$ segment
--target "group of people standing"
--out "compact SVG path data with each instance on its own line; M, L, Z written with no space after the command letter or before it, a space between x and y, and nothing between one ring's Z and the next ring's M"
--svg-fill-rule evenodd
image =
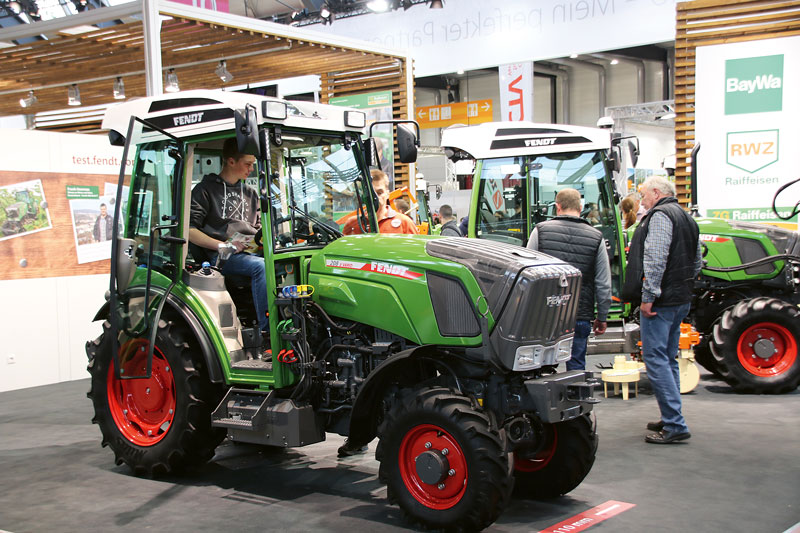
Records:
M636 230L632 235L622 300L639 306L643 361L661 413L660 420L647 423L647 429L654 432L644 437L647 443L668 444L683 441L692 437L682 413L679 369L676 357L679 349L680 325L689 312L694 278L698 275L702 265L698 226L690 215L677 203L675 185L662 177L652 177L644 183L641 190L641 202L634 196L625 197L621 207L625 229ZM537 224L530 236L528 246L566 261L581 270L582 282L571 358L567 363L567 370L584 369L588 338L592 330L599 335L606 331L607 314L611 301L611 276L605 241L601 232L580 216L581 198L578 190L566 188L559 191L555 200L557 215L554 219Z

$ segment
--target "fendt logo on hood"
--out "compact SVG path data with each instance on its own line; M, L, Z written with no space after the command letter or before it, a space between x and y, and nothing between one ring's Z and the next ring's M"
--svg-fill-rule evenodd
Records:
M783 68L784 54L777 55L725 60L725 114L727 115L776 111L782 111Z

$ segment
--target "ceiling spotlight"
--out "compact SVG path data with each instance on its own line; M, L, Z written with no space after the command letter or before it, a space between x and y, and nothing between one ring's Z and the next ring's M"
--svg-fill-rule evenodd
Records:
M21 107L26 108L33 106L38 100L34 94L34 90L29 90L27 97L21 98L19 101Z
M68 105L73 106L81 106L81 98L79 89L77 84L73 84L68 87Z
M458 69L456 73L459 75L463 75L464 73L464 69L462 68L463 69Z
M387 0L372 0L366 3L366 7L374 12L386 12L389 8L389 4Z
M174 69L170 68L167 72L166 77L166 85L164 89L167 92L176 92L180 91L180 89L177 76Z
M576 53L574 53L569 56L571 59L575 59L578 58L578 54Z
M226 60L221 60L215 70L215 74L220 78L223 83L227 83L231 81L234 77L226 68Z
M334 17L333 13L325 3L320 11L320 15L323 24L332 24Z
M431 0L430 3L429 8L432 9L442 9L444 1L442 0Z
M616 59L612 59L610 62L611 65L616 65L620 62Z
M117 77L114 82L113 87L113 98L119 100L124 100L126 96L125 97L125 92L124 83L121 77Z

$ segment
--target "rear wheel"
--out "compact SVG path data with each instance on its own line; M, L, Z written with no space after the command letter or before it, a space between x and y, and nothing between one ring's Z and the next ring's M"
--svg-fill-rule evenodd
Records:
M88 394L94 405L95 415L92 421L100 426L103 437L103 446L111 446L117 464L126 463L136 475L155 476L182 470L186 466L200 464L213 457L214 450L225 436L225 431L211 427L211 414L221 397L220 391L209 381L198 351L191 346L189 332L178 324L162 320L159 324L153 355L151 377L146 379L116 379L111 351L110 323L104 323L104 333L97 339L88 343L89 369L91 376L91 388ZM122 375L144 375L149 341L143 338L134 338L120 342L119 353Z
M595 429L588 414L571 420L554 424L544 424L541 445L535 450L519 450L515 452L514 475L516 479L514 490L515 496L522 498L553 498L568 493L578 486L588 474L592 467L595 459L598 441Z
M763 297L742 301L725 311L714 327L711 346L720 374L726 382L738 392L763 393L784 393L796 389L800 383L800 358L798 354L798 343L800 339L800 311L796 305L774 298Z
M403 389L398 400L385 416L379 430L380 440L378 453L381 480L387 483L390 501L396 502L410 518L428 527L461 530L480 530L495 521L508 502L513 481L509 473L509 459L495 424L466 397L444 388Z

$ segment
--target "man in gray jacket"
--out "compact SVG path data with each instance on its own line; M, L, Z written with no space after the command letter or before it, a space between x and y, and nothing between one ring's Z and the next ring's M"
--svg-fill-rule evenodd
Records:
M580 216L581 206L581 197L578 190L566 187L557 193L555 201L557 215L554 219L537 224L530 236L527 247L553 256L571 264L582 272L581 288L571 358L566 364L568 370L584 370L589 333L594 329L596 335L604 334L607 327L607 315L611 302L611 286L610 265L603 236L601 232ZM595 318L595 301L598 315Z
M444 204L439 209L439 213L441 218L442 226L440 234L442 236L462 237L463 236L459 228L450 205Z

